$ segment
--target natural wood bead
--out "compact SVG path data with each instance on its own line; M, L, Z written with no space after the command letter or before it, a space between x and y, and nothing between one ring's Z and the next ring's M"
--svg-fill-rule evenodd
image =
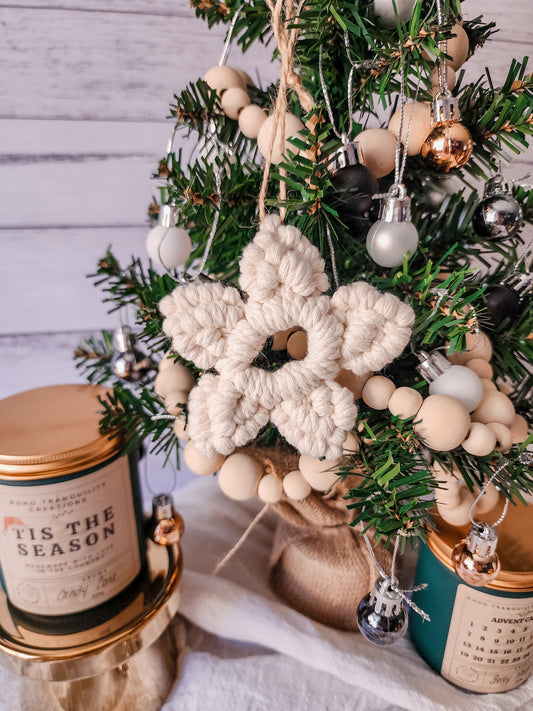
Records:
M304 128L304 124L294 114L287 112L285 116L285 121L284 140L282 140L281 133L281 121L277 128L274 141L271 141L276 127L274 115L270 115L261 126L257 138L257 147L262 156L266 159L272 150L270 157L271 163L275 165L281 162L283 154L289 149L297 153L297 149L289 143L287 139L294 137Z
M341 463L340 459L332 461L316 459L308 455L301 455L299 459L299 469L303 476L313 489L320 491L325 491L338 481L339 478L337 473L338 467Z
M187 368L180 363L176 363L171 366L166 367L158 372L154 382L154 390L161 398L165 398L171 391L181 390L189 392L195 384L193 376Z
M430 104L421 102L411 102L405 103L401 141L404 145L409 131L409 137L407 147L407 153L411 156L418 155L425 140L432 127L431 122L431 111ZM401 115L401 109L398 109L392 116L389 122L388 129L396 139L400 133Z
M487 425L476 422L472 422L466 439L463 441L462 446L467 452L475 456L486 456L493 452L496 446L496 435Z
M283 480L283 488L288 498L295 500L302 500L308 496L311 492L311 487L299 470L293 470L286 475Z
M498 378L496 382L496 386L499 391L504 393L505 395L510 396L515 390L515 385L511 381L505 380Z
M243 108L250 104L250 99L247 92L240 87L233 87L224 91L220 101L222 109L227 116L232 119L237 120L239 115Z
M267 119L267 114L263 109L255 104L249 104L240 111L238 118L239 127L241 131L247 138L254 139L258 137L260 129L263 124Z
M469 51L469 39L467 34L461 25L455 24L450 32L456 36L447 40L447 47L446 54L450 56L449 64L455 72L464 64L468 57Z
M406 419L415 416L423 402L423 396L416 390L409 387L400 387L393 392L388 403L388 408L392 415L398 416L402 419Z
M492 390L496 391L497 387L495 383L491 380L486 378L480 378L482 385L484 390Z
M307 335L305 331L299 330L293 333L288 337L286 349L289 355L296 360L302 360L307 354Z
M243 69L235 67L234 69L240 76L245 86L254 86L254 82L250 76L250 75L246 73Z
M456 81L456 74L453 68L448 63L447 72L447 88L450 90L454 88ZM439 80L439 68L435 67L432 71L430 77L433 88L438 90L440 89Z
M260 462L251 455L244 453L236 453L229 455L220 468L218 479L219 485L222 491L230 498L237 500L245 500L256 496L259 482L263 474L263 468Z
M449 451L460 445L466 437L470 426L470 416L464 405L456 399L446 395L434 394L425 399L417 414L418 423L414 425L414 429L430 449L438 451Z
M529 432L528 423L526 419L522 416L516 413L513 423L510 428L511 435L515 444L521 443L527 439Z
M360 443L358 438L353 431L348 431L345 441L343 445L343 454L348 455L353 454L358 452L360 448Z
M470 521L469 514L469 509L473 502L473 495L463 486L459 491L459 502L452 506L445 501L440 501L438 497L438 490L436 490L436 503L438 512L442 519L452 526L460 527L468 525Z
M272 344L272 351L281 351L287 349L287 341L289 336L298 329L294 328L292 328L277 332L273 335Z
M481 378L485 378L491 380L493 376L493 371L492 367L489 362L481 358L474 358L467 361L465 365L474 372Z
M245 83L241 75L233 68L226 66L216 66L209 70L204 77L204 81L220 96L228 89L235 87L246 89Z
M367 167L376 178L381 178L390 173L395 168L396 142L396 137L390 132L385 129L375 128L367 129L358 134L355 140L358 144L358 151L361 163Z
M383 376L372 376L365 384L362 390L362 399L370 408L377 410L383 410L387 408L390 399L396 388L393 382L389 379Z
M174 365L177 357L177 354L171 351L167 351L159 362L158 367L158 371L162 371Z
M194 445L192 441L189 441L183 451L183 456L185 463L192 472L198 475L202 476L214 474L218 470L219 470L225 459L224 455L216 453L213 456L207 457L199 452Z
M351 391L355 399L360 399L363 387L372 374L373 373L369 372L363 375L357 375L350 370L345 369L341 369L336 379L337 383Z
M513 404L507 396L496 390L484 390L483 398L478 406L471 415L472 421L477 422L481 422L485 424L493 422L498 422L508 427L512 426L515 416L515 412Z
M498 451L505 452L509 451L513 443L513 437L509 428L498 422L489 422L486 426L494 433L496 440L496 448Z
M500 493L493 484L489 484L485 490L484 494L477 503L473 513L479 516L487 513L493 510L498 503L500 497ZM475 499L479 494L479 489L476 489L474 496Z
M190 438L186 430L186 421L184 416L178 415L174 421L173 426L173 430L176 437L180 440L185 441L190 439Z
M270 504L278 502L282 498L283 490L282 480L271 474L267 474L262 477L259 482L257 492L259 498L265 503Z
M181 390L176 390L170 392L165 398L164 406L167 413L174 416L179 416L183 411L183 407L179 404L187 404L188 400L188 392Z
M490 362L492 355L492 345L487 335L480 330L478 333L466 333L465 342L466 347L464 352L455 352L447 358L454 364L464 365L470 360L476 358L481 358Z

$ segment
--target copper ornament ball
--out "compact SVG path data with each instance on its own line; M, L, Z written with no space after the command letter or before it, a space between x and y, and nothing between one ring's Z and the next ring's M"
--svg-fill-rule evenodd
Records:
M467 128L457 121L447 121L436 124L430 132L422 145L421 156L431 168L440 173L447 173L464 165L471 156L473 148L473 141Z

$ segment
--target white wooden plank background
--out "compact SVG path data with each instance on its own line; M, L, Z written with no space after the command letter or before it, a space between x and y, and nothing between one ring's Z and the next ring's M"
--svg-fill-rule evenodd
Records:
M222 46L223 28L208 31L206 25L195 17L186 0L95 0L28 2L13 0L0 3L0 67L0 179L1 191L0 228L0 398L29 387L77 380L70 354L83 334L118 324L116 315L108 316L97 292L83 276L91 271L110 242L121 257L144 253L146 208L157 186L149 177L164 150L171 126L165 119L172 94L216 64ZM530 31L533 14L532 0L465 0L464 11L469 18L482 14L496 20L502 31L466 65L469 78L477 76L485 65L490 66L496 81L502 78L511 58L533 53L533 38ZM254 64L265 81L276 76L276 68L268 65L269 52L260 47L243 60L235 50L231 62L247 68ZM533 161L530 153L513 167L513 175L523 174Z

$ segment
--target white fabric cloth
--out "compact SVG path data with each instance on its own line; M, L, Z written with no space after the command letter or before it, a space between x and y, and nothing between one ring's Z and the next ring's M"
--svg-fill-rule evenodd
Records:
M258 501L239 503L224 498L212 477L194 482L176 494L176 505L187 523L183 543L185 569L182 581L180 611L189 620L213 635L243 643L261 645L276 653L270 654L255 647L240 646L236 657L226 658L208 648L191 649L183 660L181 679L164 707L165 711L191 711L208 707L207 700L216 701L218 711L276 709L283 711L321 711L339 709L363 711L451 711L533 711L533 678L517 689L501 694L478 695L466 692L446 682L421 659L408 638L391 647L377 647L364 640L360 634L338 631L312 621L281 602L269 588L267 580L268 560L276 517L270 514L262 518L233 559L214 577L211 572L216 564L240 537L260 507Z

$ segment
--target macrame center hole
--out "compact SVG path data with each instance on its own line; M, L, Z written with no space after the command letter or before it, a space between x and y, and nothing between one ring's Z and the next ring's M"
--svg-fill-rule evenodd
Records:
M305 358L307 354L307 332L299 327L293 327L284 331L280 331L267 338L260 352L253 362L252 366L273 372L279 369L288 362Z

